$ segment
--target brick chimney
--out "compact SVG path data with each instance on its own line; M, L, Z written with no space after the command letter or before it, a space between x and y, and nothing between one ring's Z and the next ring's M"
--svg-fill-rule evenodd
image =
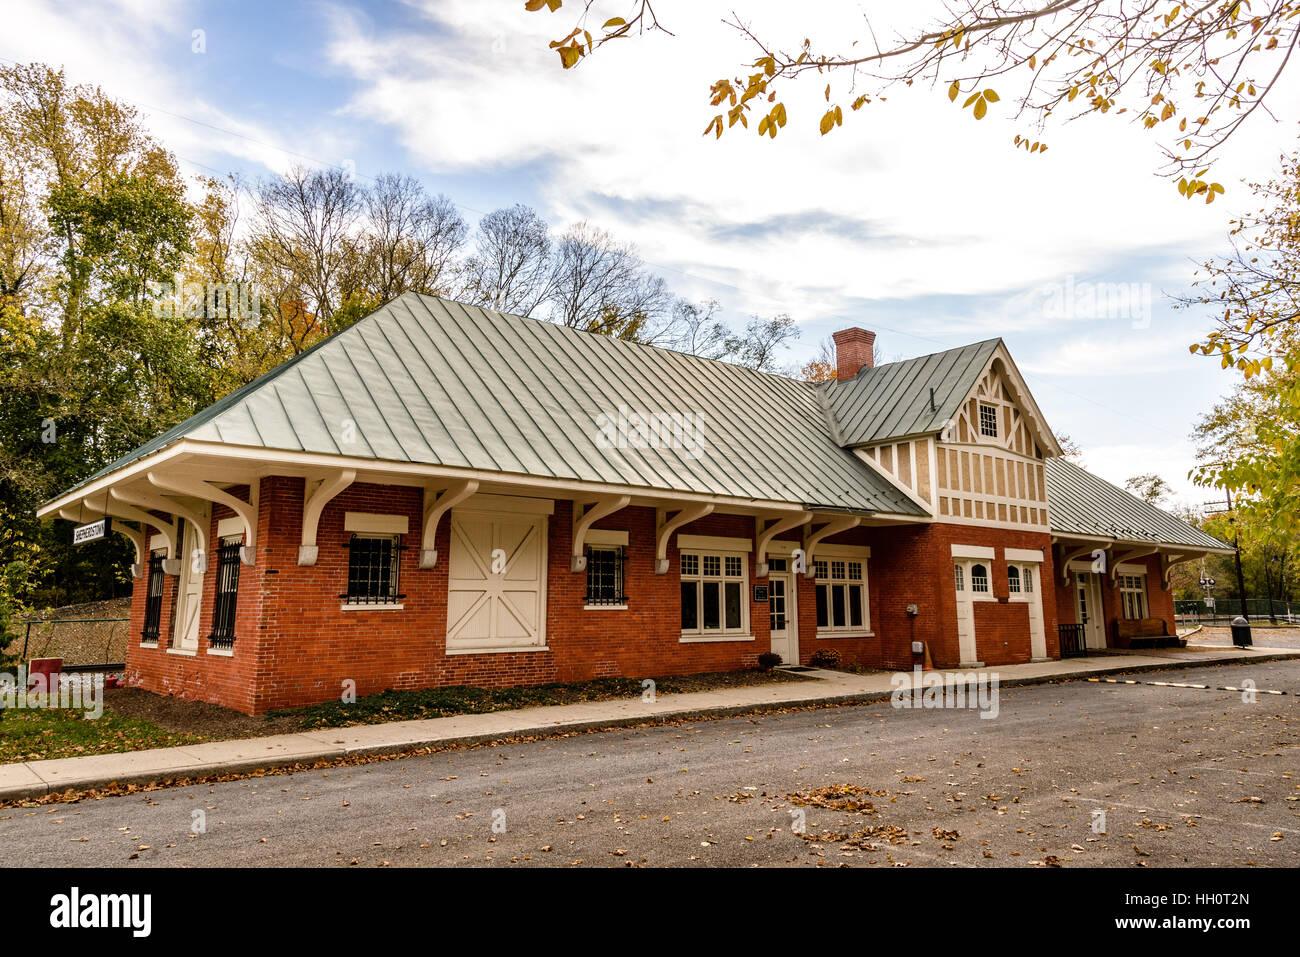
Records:
M835 345L836 359L836 378L841 381L854 378L863 367L872 368L873 362L875 332L855 327L835 332L832 337Z

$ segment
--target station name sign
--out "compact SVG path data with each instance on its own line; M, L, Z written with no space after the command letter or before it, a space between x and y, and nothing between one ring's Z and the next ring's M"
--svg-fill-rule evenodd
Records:
M95 522L78 526L73 529L72 544L77 545L102 539L109 533L110 519L106 517Z

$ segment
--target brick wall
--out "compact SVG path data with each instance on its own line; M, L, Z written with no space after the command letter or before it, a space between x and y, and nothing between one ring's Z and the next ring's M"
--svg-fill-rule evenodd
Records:
M241 566L234 655L227 657L207 653L216 577L216 524L231 512L214 506L198 654L189 657L166 651L177 579L166 577L162 634L157 650L139 647L147 579L136 581L127 669L131 684L159 692L212 701L250 714L339 698L350 681L359 696L386 690L454 685L503 686L621 676L640 678L751 667L770 646L767 604L749 604L752 641L681 642L677 537L668 544L669 574L654 575L655 510L629 507L596 523L598 528L627 530L627 610L583 609L586 574L570 572L571 504L560 500L548 520L546 650L445 654L450 523L445 515L438 527L436 568L419 570L423 500L420 488L353 484L325 507L318 528L316 565L298 567L304 480L277 476L260 480L257 565ZM912 640L925 640L938 667L959 662L950 544L956 542L997 548L991 571L996 601L975 604L979 657L990 666L1029 660L1028 612L1024 604L1008 602L1004 548L1041 548L1049 544L1044 533L937 524L859 528L828 539L833 544L869 545L873 552L867 568L871 637L816 638L815 581L801 577L797 584L800 656L805 664L818 648L838 648L845 661L878 668L909 669L916 660L909 647ZM341 610L348 556L344 514L349 511L405 515L411 529L399 554L402 609ZM754 519L745 516L711 515L680 529L680 533L754 538ZM1055 594L1049 588L1042 597L1049 654L1056 655ZM750 551L748 601L755 582ZM1051 578L1049 553L1040 578ZM918 604L918 616L907 615L908 604Z

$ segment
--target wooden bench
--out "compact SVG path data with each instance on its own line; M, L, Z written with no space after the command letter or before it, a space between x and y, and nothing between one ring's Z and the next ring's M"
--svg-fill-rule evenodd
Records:
M1145 618L1141 619L1117 619L1115 623L1115 647L1122 648L1186 647L1186 641L1168 633L1165 621L1159 618Z

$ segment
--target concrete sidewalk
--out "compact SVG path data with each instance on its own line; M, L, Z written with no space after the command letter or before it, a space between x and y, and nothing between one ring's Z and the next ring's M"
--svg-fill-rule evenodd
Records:
M0 801L21 800L70 789L83 790L114 784L145 783L245 771L363 755L394 753L435 746L468 745L513 737L634 725L650 721L735 714L802 706L888 699L894 690L893 673L877 672L861 675L815 669L804 674L813 680L673 695L659 695L650 703L638 697L422 720L402 721L206 743L197 745L0 765ZM1262 648L1201 648L1165 649L983 669L1005 687L1120 673L1300 657L1300 650ZM949 687L969 672L935 671Z

